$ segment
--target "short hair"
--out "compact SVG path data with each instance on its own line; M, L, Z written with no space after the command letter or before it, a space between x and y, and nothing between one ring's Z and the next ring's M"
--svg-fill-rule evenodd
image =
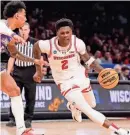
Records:
M27 22L26 21L22 27L18 28L20 29L24 26L27 25L29 28L30 30L30 24Z
M26 7L24 3L25 2L17 1L12 1L8 3L7 3L4 8L3 15L5 19L9 18L14 16L14 14L23 9L27 10L26 9Z
M57 32L61 27L69 26L73 31L73 22L69 19L65 18L61 18L63 19L58 20L55 25L55 28Z
M123 68L121 69L123 72L127 70L130 70L127 66L123 66L125 67L121 67Z
M25 22L24 25L27 25L30 29L30 24L27 22Z

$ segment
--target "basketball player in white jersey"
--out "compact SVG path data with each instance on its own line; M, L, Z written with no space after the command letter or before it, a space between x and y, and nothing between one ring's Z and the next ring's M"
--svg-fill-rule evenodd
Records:
M86 47L83 41L75 36L76 35L72 35L73 25L72 21L68 19L61 19L56 22L56 28L57 36L49 40L41 40L37 42L34 46L34 57L40 59L41 52L47 54L48 56L49 64L51 68L53 77L55 82L59 87L61 91L61 93L71 104L70 103L70 108L73 114L73 112L72 108L76 107L89 117L91 120L99 125L111 130L114 131L114 134L121 135L130 135L130 132L121 128L119 128L114 124L109 121L104 115L97 111L92 108L96 105L96 104L93 92L90 85L90 81L88 77L85 73L85 67L83 67L80 63L80 58L84 61L87 67L90 67L99 72L103 69L96 61L93 57L90 57L86 51ZM39 82L41 77L40 72L40 66L37 66L37 71L35 75L34 74L34 79ZM82 121L80 120L78 119L78 121ZM76 115L75 120L77 117Z
M41 61L40 61L36 59L30 58L23 55L16 49L15 44L17 42L24 42L24 40L13 32L14 29L19 28L24 25L24 24L26 20L26 13L25 11L26 7L24 3L19 1L13 1L11 2L10 2L5 6L4 11L3 13L7 20L0 20L0 35L1 45L5 47L5 48L7 47L12 57L17 58L23 61L33 62L36 64L41 64ZM16 123L17 130L16 133L18 135L34 135L32 129L27 129L25 128L24 119L24 113L22 99L20 94L20 90L11 76L6 71L2 71L0 74L1 80L1 90L7 94L11 99L11 103L12 111L14 115Z

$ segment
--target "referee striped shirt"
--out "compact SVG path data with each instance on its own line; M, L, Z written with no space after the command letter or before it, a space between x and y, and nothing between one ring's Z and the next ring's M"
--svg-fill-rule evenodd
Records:
M31 37L29 37L25 43L24 45L19 43L20 44L16 44L16 46L19 51L20 52L25 55L29 57L33 58L33 46L34 44L37 40ZM21 67L26 67L34 65L34 63L30 62L25 62L18 59L15 60L15 65Z

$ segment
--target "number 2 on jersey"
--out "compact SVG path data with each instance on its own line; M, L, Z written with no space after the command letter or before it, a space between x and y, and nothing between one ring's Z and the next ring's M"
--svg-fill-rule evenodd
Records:
M68 60L65 60L61 61L62 65L62 70L68 69Z

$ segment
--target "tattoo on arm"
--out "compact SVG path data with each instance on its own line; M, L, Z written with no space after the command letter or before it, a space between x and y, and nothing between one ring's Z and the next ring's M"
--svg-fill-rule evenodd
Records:
M33 49L33 54L35 59L40 59L41 57L41 50L40 50L38 41L34 44ZM42 70L40 65L35 65L36 67L36 71L41 74L41 72Z
M104 69L96 60L89 66L92 68L97 72L99 72ZM85 54L81 55L80 55L82 60L86 63L90 58L89 54L86 52Z
M30 62L34 62L34 59L27 56L23 54L18 51L15 45L15 42L13 41L11 41L8 45L7 47L9 51L11 56L14 58L16 58L23 61Z

